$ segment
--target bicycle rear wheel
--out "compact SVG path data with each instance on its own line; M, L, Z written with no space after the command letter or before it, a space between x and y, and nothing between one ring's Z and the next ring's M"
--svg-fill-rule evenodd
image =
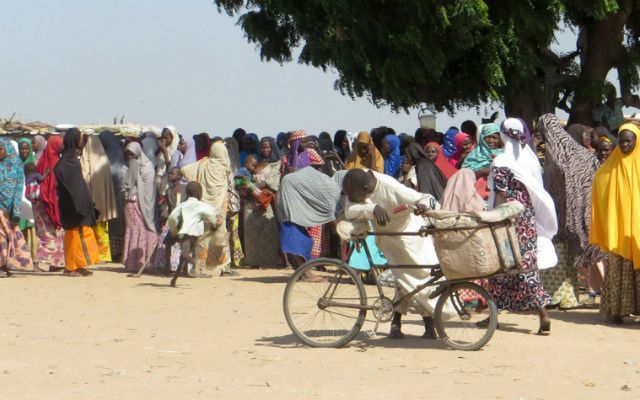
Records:
M480 349L492 338L497 326L497 306L486 290L479 285L469 282L465 282L452 285L442 293L437 303L435 311L435 326L439 336L451 347L458 350L473 351Z
M342 347L353 339L359 332L365 319L367 298L363 283L350 268L338 260L330 259L318 259L306 263L295 271L286 286L283 299L283 305L286 321L295 336L308 346L315 347ZM311 282L307 280L310 271L316 278L322 278L323 282Z

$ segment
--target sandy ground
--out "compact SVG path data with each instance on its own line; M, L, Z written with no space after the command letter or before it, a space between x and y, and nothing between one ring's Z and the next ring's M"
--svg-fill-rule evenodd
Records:
M168 288L168 279L150 276L129 279L117 265L87 278L69 278L53 275L26 275L0 280L0 290L5 303L0 313L2 324L0 347L0 399L140 399L203 399L222 398L245 399L360 399L405 398L454 399L640 399L640 324L629 324L619 328L603 325L597 311L553 312L552 336L542 337L532 334L538 328L536 315L500 314L501 328L485 348L477 352L448 351L441 343L418 338L423 329L417 316L409 317L404 328L408 338L392 342L384 336L389 324L380 326L380 335L371 338L362 333L349 347L338 349L314 349L301 346L288 329L282 313L282 295L289 272L280 270L241 270L241 277L181 280L177 289ZM374 325L369 316L363 330L371 330Z

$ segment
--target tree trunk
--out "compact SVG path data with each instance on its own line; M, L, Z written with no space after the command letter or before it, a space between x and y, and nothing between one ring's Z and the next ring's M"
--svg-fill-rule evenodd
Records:
M507 88L504 94L504 102L505 114L507 117L522 118L528 125L531 129L536 119L548 110L544 110L544 100L537 95L537 92L534 87L533 90L524 91L520 90L510 90Z
M620 58L624 28L632 8L631 0L625 0L620 2L621 9L618 13L609 15L605 20L594 21L583 28L586 32L586 45L581 60L581 71L574 97L569 120L569 124L578 123L593 126L594 122L592 115L593 110L602 100L602 87L610 70L615 67Z

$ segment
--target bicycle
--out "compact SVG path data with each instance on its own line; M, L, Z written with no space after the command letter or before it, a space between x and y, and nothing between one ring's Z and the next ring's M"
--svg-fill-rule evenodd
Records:
M390 232L384 233L368 232L367 234L379 236L426 236L444 232L477 230L486 228L490 229L500 260L500 270L490 275L447 280L440 265L375 265L364 238L356 238L347 243L348 250L343 260L323 258L307 262L295 271L288 281L283 298L283 305L286 322L295 336L306 345L313 347L343 347L356 337L363 325L367 311L372 311L377 322L390 322L397 306L425 288L435 287L430 299L438 298L433 316L436 331L440 339L453 349L469 351L478 350L490 341L497 327L497 306L487 291L472 280L493 278L510 274L519 274L524 272L519 265L508 268L496 232L497 227L511 228L513 223L510 219L497 222L479 224L473 227L438 228L424 225L418 232ZM430 279L411 292L394 300L385 294L378 278L383 267L408 269L417 268L430 270ZM356 248L364 248L376 282L376 296L369 297L359 276L346 262ZM320 283L305 282L302 278L308 270L325 279ZM508 245L512 254L519 252L519 247L509 235ZM445 308L454 310L452 317L447 319L444 313Z

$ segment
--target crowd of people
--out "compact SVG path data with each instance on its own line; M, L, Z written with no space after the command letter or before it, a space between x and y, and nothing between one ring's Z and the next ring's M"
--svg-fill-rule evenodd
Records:
M93 274L87 267L114 262L122 263L126 271L172 274L199 278L237 274L238 267L296 268L313 258L343 256L335 220L366 219L375 230L401 231L420 227L413 214L397 216L391 211L404 204L463 213L488 209L516 199L525 208L515 219L525 273L486 280L482 283L502 310L540 312L540 334L551 330L547 307L576 308L579 288L584 288L592 299L601 294L601 309L611 323L622 323L625 316L640 313L640 185L640 152L636 143L640 129L630 122L610 129L577 125L566 127L551 113L532 124L514 118L479 125L469 120L442 133L420 127L412 136L383 126L356 134L342 130L313 136L299 130L261 138L239 128L227 139L203 133L190 137L179 135L174 126L142 133L139 138L119 137L111 131L84 135L74 127L57 136L12 139L0 136L0 276L7 277L14 271L62 272L65 276L82 277ZM387 238L367 239L377 262L395 264L438 263L430 238ZM398 291L407 293L428 278L428 272L395 273ZM416 306L425 319L426 337L435 335L430 321L433 300L421 293ZM397 310L392 326L392 337L401 337L400 315L407 310ZM349 264L367 270L368 262L355 251ZM304 278L313 281L320 278L310 274Z

